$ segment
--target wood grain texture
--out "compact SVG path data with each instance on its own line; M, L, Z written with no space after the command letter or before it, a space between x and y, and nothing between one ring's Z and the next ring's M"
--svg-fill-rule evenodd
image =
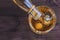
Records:
M57 16L57 23L55 28L47 34L43 35L38 35L32 32L30 28L29 27L28 20L28 16L25 11L24 11L14 4L12 0L0 0L0 40L60 40L60 8L58 7L54 4L50 2L49 4L49 1L44 1L40 0L42 1L39 0L39 3L38 0L34 1L34 4L38 5L36 4L40 5L43 5L41 4L46 5L54 9ZM36 2L37 2L38 3L36 3Z

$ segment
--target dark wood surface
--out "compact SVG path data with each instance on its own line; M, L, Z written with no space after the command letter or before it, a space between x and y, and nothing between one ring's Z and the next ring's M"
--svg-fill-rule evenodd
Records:
M38 35L32 32L30 28L29 29L28 19L28 15L25 13L27 12L25 12L17 6L14 4L12 0L0 0L0 40L60 40L60 7L56 6L53 2L48 0L49 1L45 1L39 0L39 3L38 1L38 0L37 0L34 2L33 3L37 5L37 4L40 5L46 5L50 7L55 10L56 15L57 17L57 21L56 25L54 29L48 33L44 35Z

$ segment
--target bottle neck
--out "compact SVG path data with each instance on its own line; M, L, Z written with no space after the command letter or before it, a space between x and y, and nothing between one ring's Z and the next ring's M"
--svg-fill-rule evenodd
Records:
M34 5L29 1L31 0L25 0L24 2L27 7L30 8L29 12L28 13L32 15L32 16L35 20L39 19L42 14L40 11L39 12L35 6L34 8ZM35 11L35 12L37 15L36 16L32 13L31 12L31 11Z

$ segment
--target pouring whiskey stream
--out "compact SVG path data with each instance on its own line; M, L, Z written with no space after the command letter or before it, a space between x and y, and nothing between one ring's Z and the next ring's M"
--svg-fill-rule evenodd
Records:
M34 33L39 34L45 34L52 30L55 26L56 22L56 16L54 11L52 11L54 10L46 6L38 6L36 7L32 2L32 0L13 0L13 2L23 10L26 11L29 16L28 17L28 21L31 29Z

